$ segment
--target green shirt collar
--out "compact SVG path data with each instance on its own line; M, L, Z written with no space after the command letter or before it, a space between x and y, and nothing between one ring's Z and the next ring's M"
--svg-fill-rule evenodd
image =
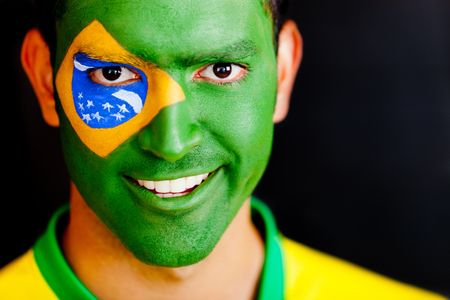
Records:
M69 205L65 205L56 211L50 220L47 229L34 246L34 254L36 262L41 273L49 286L59 298L70 299L78 299L82 300L97 299L84 285L76 276L70 267L63 254L57 239L57 223L61 220L61 216L67 213L69 209ZM258 300L266 300L283 299L284 295L284 279L283 260L279 233L273 216L269 208L254 196L251 201L252 213L260 216L264 224L265 236L265 260L260 284Z

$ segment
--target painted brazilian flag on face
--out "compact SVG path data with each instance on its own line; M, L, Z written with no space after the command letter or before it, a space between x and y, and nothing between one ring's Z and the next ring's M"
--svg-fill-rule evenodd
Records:
M140 113L145 103L145 99L147 92L147 78L144 73L140 70L128 65L124 65L102 61L90 58L85 53L77 53L74 59L74 67L72 85L72 94L76 111L79 117L83 120L85 124L92 128L113 128L126 122Z
M180 101L184 100L185 96L181 88L168 74L127 51L112 37L98 21L94 21L80 32L69 48L56 77L56 85L63 109L75 131L86 146L99 156L105 157L126 140L152 121L161 109Z

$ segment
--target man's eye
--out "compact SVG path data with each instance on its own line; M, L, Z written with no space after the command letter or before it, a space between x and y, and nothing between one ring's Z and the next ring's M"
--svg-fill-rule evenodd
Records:
M203 68L195 74L195 80L205 80L214 83L222 84L227 83L237 82L246 75L247 71L245 67L232 63L216 63L207 66Z
M139 74L125 67L117 66L112 66L110 67L105 67L92 70L89 74L91 80L99 84L107 86L115 86L126 85L130 84L139 80L140 78Z

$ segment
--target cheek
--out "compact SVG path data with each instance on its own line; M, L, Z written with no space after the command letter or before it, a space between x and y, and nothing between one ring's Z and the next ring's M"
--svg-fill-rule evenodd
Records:
M118 201L118 199L126 199L127 195L127 191L123 186L123 177L120 175L121 167L124 163L124 161L115 157L114 152L106 158L99 157L85 146L80 140L68 122L67 118L63 118L61 124L61 132L63 151L68 171L72 180L90 207L98 214L102 216L108 215L119 208L123 209L123 204L127 201Z
M257 78L251 80L247 80L229 89L219 90L222 87L210 88L210 93L203 93L196 96L202 100L198 101L198 108L201 112L200 119L204 128L211 132L214 136L220 140L221 144L227 147L232 147L234 151L241 152L253 147L262 147L271 142L271 133L273 125L272 119L276 94L276 86L269 77L265 84L261 84Z
M68 55L59 70L56 79L56 85L62 108L69 122L82 142L93 152L101 157L105 157L143 126L143 115L148 114L148 105L144 105L148 102L148 85L146 76L143 72L139 73L142 79L138 82L124 86L114 86L108 87L93 83L89 76L89 71L86 66L91 67L94 63L87 58L79 55L74 60Z

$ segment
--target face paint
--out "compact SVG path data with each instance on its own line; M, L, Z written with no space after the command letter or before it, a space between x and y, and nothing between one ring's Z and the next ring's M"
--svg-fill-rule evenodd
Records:
M92 21L75 39L69 48L56 76L56 85L63 109L80 138L90 150L100 156L106 156L119 145L151 121L162 108L185 99L185 95L177 83L165 72L138 58L127 51L110 35L98 21ZM108 86L108 81L104 77L103 84L92 81L92 73L102 76L101 72L110 68L120 68L121 74L125 72L125 79L134 75L138 78L130 83L121 83ZM89 54L95 57L102 57L108 60L90 58ZM148 89L148 78L151 78L151 85ZM135 66L130 66L128 62L133 62Z
M114 1L105 6L102 0L74 0L65 2L65 13L57 25L57 90L60 100L61 135L64 153L71 177L87 203L98 216L136 257L145 263L169 266L181 266L195 263L204 258L211 252L245 200L252 192L261 177L269 159L273 129L272 117L276 93L276 59L272 41L272 21L258 0L192 0ZM104 62L107 66L125 67L139 75L143 82L133 81L122 87L102 87L98 91L82 69L102 67ZM113 106L122 103L130 113L129 119L96 125L83 119L82 111L77 108L79 92L83 92L85 110L88 96L95 106L101 108L108 102ZM142 112L133 114L134 106L117 96L118 89L127 90L144 99ZM143 97L145 89L143 77L147 79L147 96ZM90 106L89 116L98 112ZM121 102L109 102L116 98Z
M144 105L144 101L147 93L147 78L143 72L130 66L112 63L91 59L84 54L78 53L74 59L74 69L72 87L72 95L74 100L77 114L83 120L85 124L92 128L113 128L129 120L141 112ZM112 82L120 78L124 73L132 78L136 77L140 79L135 82L124 85L101 86L101 84L93 82L90 74L105 73L105 71L112 73L109 75L100 74L97 76L110 77ZM104 77L105 82L109 81Z

